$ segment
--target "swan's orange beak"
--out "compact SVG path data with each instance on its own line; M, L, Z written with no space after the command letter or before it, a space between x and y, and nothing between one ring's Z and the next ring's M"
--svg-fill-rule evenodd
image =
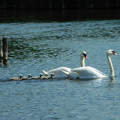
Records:
M87 56L84 58L87 59L89 57Z
M86 55L84 55L85 59L87 59L89 57Z
M88 58L87 54L83 53L84 58L87 59Z
M118 55L118 53L114 51L113 50L113 55Z

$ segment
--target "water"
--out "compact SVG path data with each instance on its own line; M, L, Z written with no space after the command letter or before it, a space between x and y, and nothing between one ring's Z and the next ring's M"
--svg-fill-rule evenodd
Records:
M49 70L61 66L65 66L73 68L80 66L80 53L82 50L86 50L88 54L88 59L86 60L86 64L94 67L100 70L106 74L109 74L109 69L108 64L106 58L106 50L111 49L115 50L120 53L120 20L105 20L101 21L84 21L62 22L45 22L13 23L0 23L0 35L9 37L9 58L8 67L0 67L0 120L7 120L9 117L9 120L75 120L118 120L120 117L119 110L120 112L120 80L119 82L120 74L120 56L111 56L115 71L116 76L114 81L108 78L101 80L79 81L81 80L42 80L20 81L8 81L8 78L14 77L22 74L25 76L31 73L34 76L38 76L41 72L42 69Z

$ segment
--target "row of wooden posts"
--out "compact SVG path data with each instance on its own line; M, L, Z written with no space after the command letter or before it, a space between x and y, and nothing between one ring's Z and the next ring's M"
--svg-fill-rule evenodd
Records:
M6 37L0 37L0 62L5 65L7 65L8 61L8 38Z

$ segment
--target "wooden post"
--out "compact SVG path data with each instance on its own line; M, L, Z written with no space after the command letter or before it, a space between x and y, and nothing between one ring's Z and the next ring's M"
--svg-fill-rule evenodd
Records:
M0 67L4 66L3 65L3 48L2 37L0 35Z
M0 37L0 60L4 59L3 58L3 48L2 45L3 47L2 41L2 37Z
M3 64L5 64L6 66L8 59L8 39L5 37L4 36L2 40L3 44Z

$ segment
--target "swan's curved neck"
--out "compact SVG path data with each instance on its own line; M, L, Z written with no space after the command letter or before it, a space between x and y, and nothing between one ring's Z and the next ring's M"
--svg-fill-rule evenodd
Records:
M85 67L85 59L82 55L81 58L81 63L80 61L81 67Z
M111 75L112 76L114 76L115 75L113 65L110 57L108 53L107 56L107 57L110 69Z

